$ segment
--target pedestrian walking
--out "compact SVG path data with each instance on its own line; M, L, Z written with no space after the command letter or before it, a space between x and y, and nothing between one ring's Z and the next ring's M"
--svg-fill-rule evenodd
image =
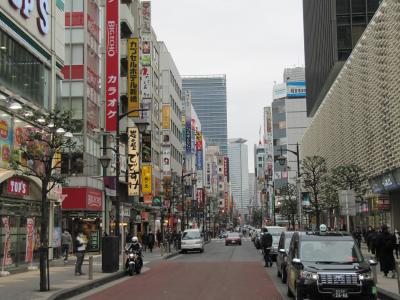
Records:
M396 258L399 259L400 243L400 234L396 228L394 232L395 242L395 248Z
M364 239L368 249L369 254L371 251L371 245L369 239L370 235L373 231L373 230L372 226L369 226L368 229L365 234L365 238Z
M148 235L147 234L147 239L148 245L150 252L152 252L155 242L155 237L151 230L150 231Z
M82 230L80 230L75 242L76 244L76 256L77 258L75 268L75 275L85 275L82 271L82 266L86 249L87 245L87 239Z
M269 233L267 228L265 227L264 226L263 231L261 238L261 245L264 256L265 263L265 267L272 267L272 260L270 256L270 252L272 245L272 235Z
M376 252L377 248L377 242L378 232L374 229L376 228L371 228L371 232L368 235L367 241L368 247L369 248L370 248L372 254L376 256L377 256Z
M72 238L70 233L65 229L61 237L62 251L64 255L64 263L66 263L68 262L68 258L69 252L71 248L72 244Z
M395 241L394 237L389 231L387 225L382 225L381 232L378 236L377 241L377 247L378 251L377 252L380 263L380 267L382 272L383 272L385 277L387 277L389 272L392 271L392 278L395 278L395 272L394 274L395 266L395 261L393 253L394 249Z
M158 229L156 233L157 245L159 249L161 246L162 235L160 230Z
M142 239L143 251L145 252L147 251L148 243L148 235L145 230L144 233L142 235Z
M354 238L357 242L359 247L361 247L362 234L360 229L358 226L354 232L353 231L353 236Z

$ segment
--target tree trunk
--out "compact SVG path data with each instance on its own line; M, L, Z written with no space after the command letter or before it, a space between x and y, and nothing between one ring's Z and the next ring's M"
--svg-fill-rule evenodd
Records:
M320 213L321 213L319 209L318 210L317 209L315 213L316 217L316 231L318 231L320 226Z
M42 182L42 198L41 209L40 244L40 291L48 291L47 280L47 265L46 267L47 259L47 250L48 252L47 245L47 224L48 220L47 211L47 182Z

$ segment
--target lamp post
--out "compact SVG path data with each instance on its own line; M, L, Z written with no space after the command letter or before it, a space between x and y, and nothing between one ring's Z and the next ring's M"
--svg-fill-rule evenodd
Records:
M300 158L299 145L300 144L296 143L296 151L290 150L286 148L286 152L290 152L296 156L297 164L297 178L296 182L297 186L298 207L299 215L299 226L301 230L302 224L302 207L300 189L301 188L300 179L301 175L300 170ZM280 165L285 165L286 159L287 158L283 156L283 150L281 145L280 150L281 154L278 158Z
M120 154L119 150L120 136L120 130L119 123L121 119L125 117L129 114L135 112L140 112L147 111L150 109L134 109L122 114L117 116L117 124L115 138L115 148L107 147L101 147L102 150L111 150L115 152L116 158L116 192L115 196L116 202L116 211L115 232L115 236L120 237L120 205L119 188L120 166ZM99 160L103 168L105 169L108 167L111 160L111 157L106 154L99 158ZM145 128L140 126L143 125L147 126L147 124L139 123L135 125L137 125L139 132L143 132Z
M182 218L181 227L181 231L184 231L188 224L188 216L186 213L186 218L187 224L185 221L185 183L184 178L196 174L192 172L184 174L183 171L183 167L182 169L181 180L181 184L182 210Z

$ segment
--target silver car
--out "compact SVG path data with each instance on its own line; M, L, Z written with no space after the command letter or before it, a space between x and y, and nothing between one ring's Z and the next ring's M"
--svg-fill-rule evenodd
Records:
M196 251L204 252L204 240L202 235L199 229L188 229L184 231L184 232L181 239L181 250L184 254L188 251Z

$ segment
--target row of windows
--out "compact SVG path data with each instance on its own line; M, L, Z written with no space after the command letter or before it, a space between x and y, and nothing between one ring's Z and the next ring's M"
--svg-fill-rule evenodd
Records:
M183 156L181 152L176 149L172 144L171 147L171 156L178 162L182 162L183 160Z
M181 99L182 97L182 92L171 70L170 72L170 79L171 83L175 90L177 94Z
M175 114L179 119L181 119L181 115L182 115L181 111L178 105L172 96L171 94L170 96L170 101L171 107Z
M170 121L170 125L171 131L178 140L182 143L183 141L182 131L181 131L180 127L176 126L174 122L171 119Z

